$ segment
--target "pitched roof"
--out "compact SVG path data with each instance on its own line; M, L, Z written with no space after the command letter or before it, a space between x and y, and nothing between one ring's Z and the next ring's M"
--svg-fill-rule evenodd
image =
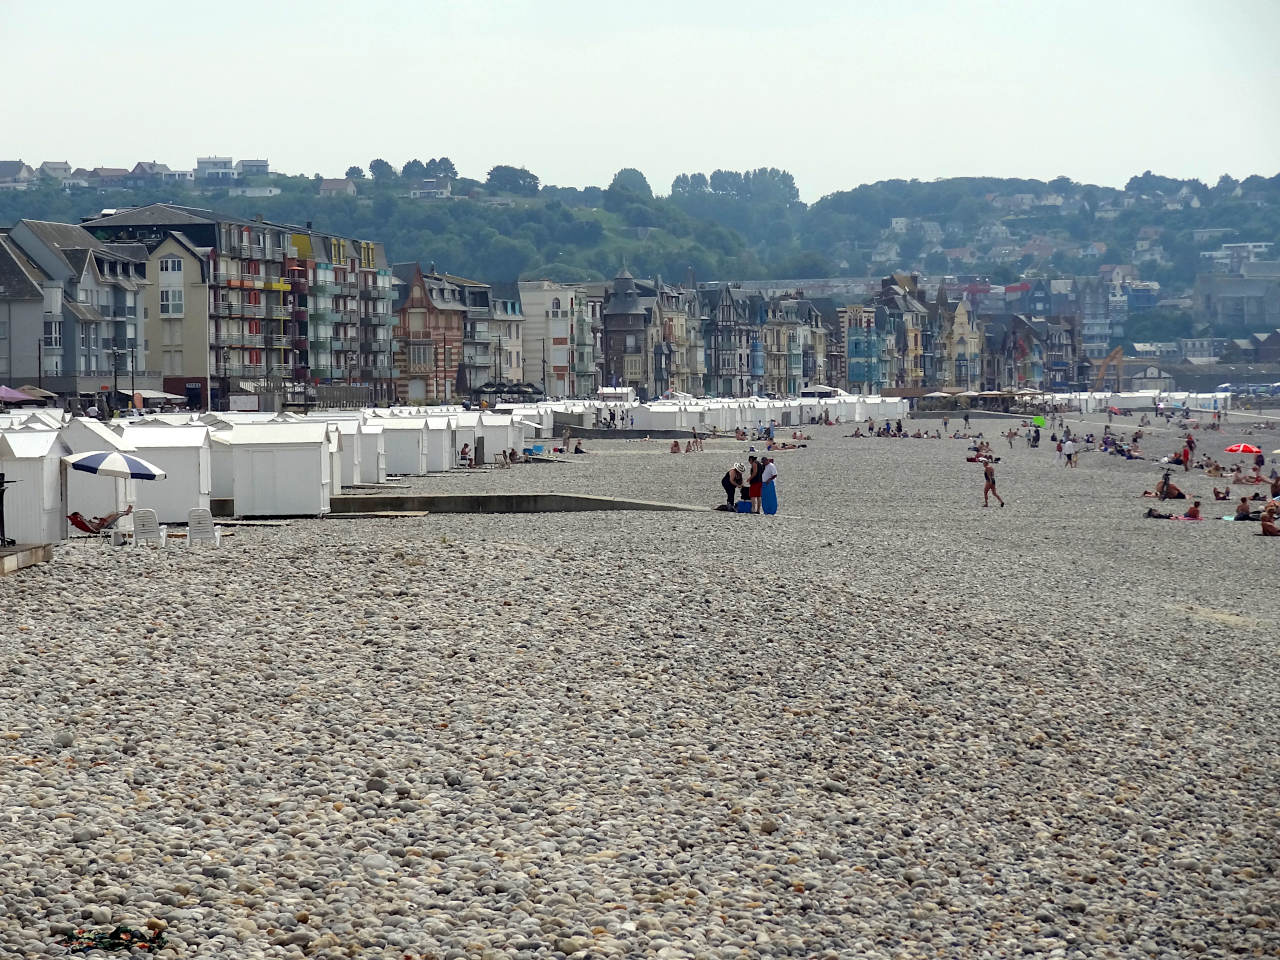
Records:
M0 161L0 180L7 180L14 179L23 173L24 169L28 171L31 169L22 160L15 160L13 161Z
M119 213L86 222L84 227L105 226L156 225L171 226L189 224L208 224L214 222L212 212L170 204L156 203L123 211Z
M0 235L0 287L3 291L0 297L6 300L25 300L40 299L42 295L39 271L6 235Z

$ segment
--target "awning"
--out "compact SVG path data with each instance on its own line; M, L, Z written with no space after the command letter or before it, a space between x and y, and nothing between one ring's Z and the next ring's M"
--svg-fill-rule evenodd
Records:
M139 395L145 400L185 400L187 397L180 395L175 395L160 391L139 388L133 392Z

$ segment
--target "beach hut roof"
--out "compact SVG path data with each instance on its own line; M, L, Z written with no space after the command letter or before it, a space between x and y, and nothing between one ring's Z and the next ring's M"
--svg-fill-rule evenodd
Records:
M139 428L131 427L126 430L126 439L139 449L150 448L196 448L204 446L207 442L210 434L209 428L205 424L186 426L150 425Z
M232 445L280 445L322 443L327 442L329 425L323 421L301 421L287 423L241 424L228 431L224 431L213 435L214 440Z
M38 459L48 456L52 450L60 455L65 451L65 445L59 445L59 432L52 430L0 431L0 456L9 459Z

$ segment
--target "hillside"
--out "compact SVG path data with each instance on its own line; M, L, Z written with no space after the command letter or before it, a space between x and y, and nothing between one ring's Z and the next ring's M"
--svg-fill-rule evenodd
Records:
M451 272L497 281L536 276L567 280L607 278L625 261L633 272L684 280L691 268L697 278L753 279L875 275L890 269L916 268L930 275L976 274L1007 282L1021 275L1095 274L1101 263L1138 263L1142 277L1158 281L1168 294L1188 290L1201 266L1200 254L1232 241L1280 242L1280 177L1221 178L1214 186L1143 173L1120 190L1072 182L987 178L880 182L829 195L809 206L801 202L791 175L776 169L679 175L666 196L656 196L638 170L622 170L607 188L542 186L529 171L496 166L484 181L453 178L451 200L408 199L408 188L419 182L375 160L376 178L359 178L357 197L320 197L316 178L278 176L260 182L281 189L278 197L229 197L224 187L196 191L172 186L126 190L62 189L53 182L27 191L0 192L0 223L24 217L74 221L103 209L163 200L217 209L383 240L392 259L434 262Z

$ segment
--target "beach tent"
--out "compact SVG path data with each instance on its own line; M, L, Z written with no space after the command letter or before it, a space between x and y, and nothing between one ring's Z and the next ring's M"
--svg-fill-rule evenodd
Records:
M132 422L124 429L124 439L133 446L142 458L162 466L166 475L164 479L140 484L137 489L136 507L155 509L160 523L185 523L192 508L209 509L212 490L212 454L209 428L203 424L182 426L152 425Z
M323 421L299 421L240 425L213 435L212 442L229 448L234 513L238 516L319 516L329 512L333 479L332 474L328 424Z
M60 476L61 457L70 453L57 431L49 430L0 431L0 471L7 481L19 481L6 488L5 498L6 536L21 544L43 544L57 542L63 538L65 525Z

